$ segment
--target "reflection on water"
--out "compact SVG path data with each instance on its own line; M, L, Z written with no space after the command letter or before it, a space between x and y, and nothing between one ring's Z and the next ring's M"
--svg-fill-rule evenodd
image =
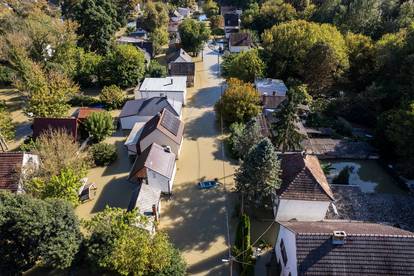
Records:
M327 177L331 184L333 178L338 175L341 170L347 166L350 168L349 177L349 184L359 186L362 192L371 193L375 192L382 193L402 193L404 192L398 185L392 177L380 166L377 161L373 160L331 160L323 162L331 164L332 169Z

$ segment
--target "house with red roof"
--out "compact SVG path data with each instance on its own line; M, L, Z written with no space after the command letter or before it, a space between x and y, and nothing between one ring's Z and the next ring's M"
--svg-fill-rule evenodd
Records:
M66 132L74 138L74 141L76 141L78 137L78 122L77 118L72 117L70 118L35 118L33 122L33 138L35 139L41 135L41 134L46 133L50 131L62 130Z
M15 193L21 193L24 191L23 182L24 175L30 170L37 169L39 165L39 158L37 155L20 152L2 152L0 155L0 190L6 190Z
M334 196L317 157L312 155L308 155L300 153L282 154L281 163L282 172L281 177L282 182L280 188L274 193L274 214L277 221L287 221L294 219L301 221L318 221L324 219L330 205L334 201Z

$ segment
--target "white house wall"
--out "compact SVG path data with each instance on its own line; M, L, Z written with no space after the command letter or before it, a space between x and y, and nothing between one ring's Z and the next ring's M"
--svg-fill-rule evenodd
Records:
M289 276L289 272L291 276L297 276L297 268L296 245L296 238L294 233L288 229L281 225L280 226L278 236L276 243L274 248L277 261L281 264L281 275L285 276ZM280 243L281 245L281 240L283 240L287 257L287 262L285 266L284 262L282 258Z
M38 169L40 164L40 160L38 155L25 153L23 154L22 167L22 174L23 178L25 173L26 174L27 171L36 170ZM22 193L24 192L23 181L22 177L20 177L18 185L18 189L17 189L16 193Z
M331 202L325 201L312 201L294 200L280 199L279 204L277 208L276 220L281 221L288 221L292 219L296 219L299 221L319 221L324 219L329 206Z
M149 185L153 187L157 188L163 192L164 193L171 193L170 186L170 182L168 178L160 174L159 173L149 169L147 169L147 180Z
M140 91L135 95L135 99L149 98L156 97L163 97L165 96L170 100L174 102L179 102L185 105L186 103L185 96L186 98L186 90L182 91Z
M140 122L146 122L152 118L151 116L130 116L121 118L120 119L122 129L132 129L135 123Z
M164 146L170 146L171 150L176 156L177 160L178 158L180 148L178 144L177 144L172 140L157 129L151 133L143 139L141 140L140 144L140 148L141 152L142 152L153 143L157 143L159 145Z

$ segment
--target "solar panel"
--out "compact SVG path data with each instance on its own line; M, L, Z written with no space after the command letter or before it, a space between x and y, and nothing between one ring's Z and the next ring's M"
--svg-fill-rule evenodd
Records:
M177 136L180 124L180 120L172 114L169 111L165 110L161 121L161 125L174 135Z

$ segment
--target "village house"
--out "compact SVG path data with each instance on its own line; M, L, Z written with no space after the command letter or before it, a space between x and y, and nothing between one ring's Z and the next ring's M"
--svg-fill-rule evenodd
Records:
M132 129L137 122L146 122L159 113L163 111L164 108L168 110L176 116L179 117L181 116L181 112L182 106L179 102L173 102L165 97L159 97L147 98L135 100L130 100L125 103L119 116L119 119L122 129Z
M23 181L28 171L37 169L39 165L39 158L37 155L20 152L2 152L0 155L0 190L6 190L15 193L20 193L24 192Z
M127 210L131 211L136 208L140 214L145 215L148 219L148 223L141 225L136 225L146 230L153 234L156 232L155 226L155 222L159 221L161 209L161 190L158 189L146 184L140 184L138 188L132 193L131 199Z
M292 221L290 222L280 222L279 234L274 248L276 258L280 271L280 275L286 276L309 275L335 275L339 276L360 275L414 275L414 233L394 227L380 224L350 221L332 221L304 222Z
M169 76L171 77L157 78L145 78L143 82L140 87L135 89L135 99L139 99L157 97L167 97L174 105L178 103L185 105L186 101L187 85L187 78L184 76Z
M232 53L239 53L245 51L247 51L252 48L252 41L251 34L249 33L242 32L238 32L236 33L231 33L229 36L229 51Z
M175 161L176 157L174 153L173 154L168 146L161 146L155 143L153 143L142 152L136 159L129 175L128 180L134 183L142 183L142 185L148 185L156 189L159 189L162 193L171 194L172 192L173 183L176 171L176 166Z
M137 28L135 31L128 33L128 36L136 38L139 38L144 40L148 39L148 32L145 30L141 28Z
M175 154L177 159L178 159L181 148L183 137L184 123L177 117L172 113L165 108L162 113L158 114L155 116L145 124L141 131L137 132L137 137L139 134L136 145L137 154L140 154L153 143L156 143L163 146L168 146L173 153Z
M195 64L190 56L182 49L172 49L167 56L169 74L172 76L187 76L187 86L193 86L195 81Z
M62 130L66 132L73 137L75 142L78 138L78 122L77 118L71 117L73 118L35 118L33 122L33 134L32 136L34 140L43 133L48 133L46 132L53 131Z
M234 12L231 13L227 13L223 15L224 17L224 28L225 36L228 40L229 38L231 33L238 33L240 29L240 16L238 13Z
M281 165L282 172L281 177L282 182L280 188L274 193L274 215L277 221L287 221L294 219L301 221L318 221L324 219L330 205L334 199L333 193L320 165L318 158L315 156L298 153L282 154Z

